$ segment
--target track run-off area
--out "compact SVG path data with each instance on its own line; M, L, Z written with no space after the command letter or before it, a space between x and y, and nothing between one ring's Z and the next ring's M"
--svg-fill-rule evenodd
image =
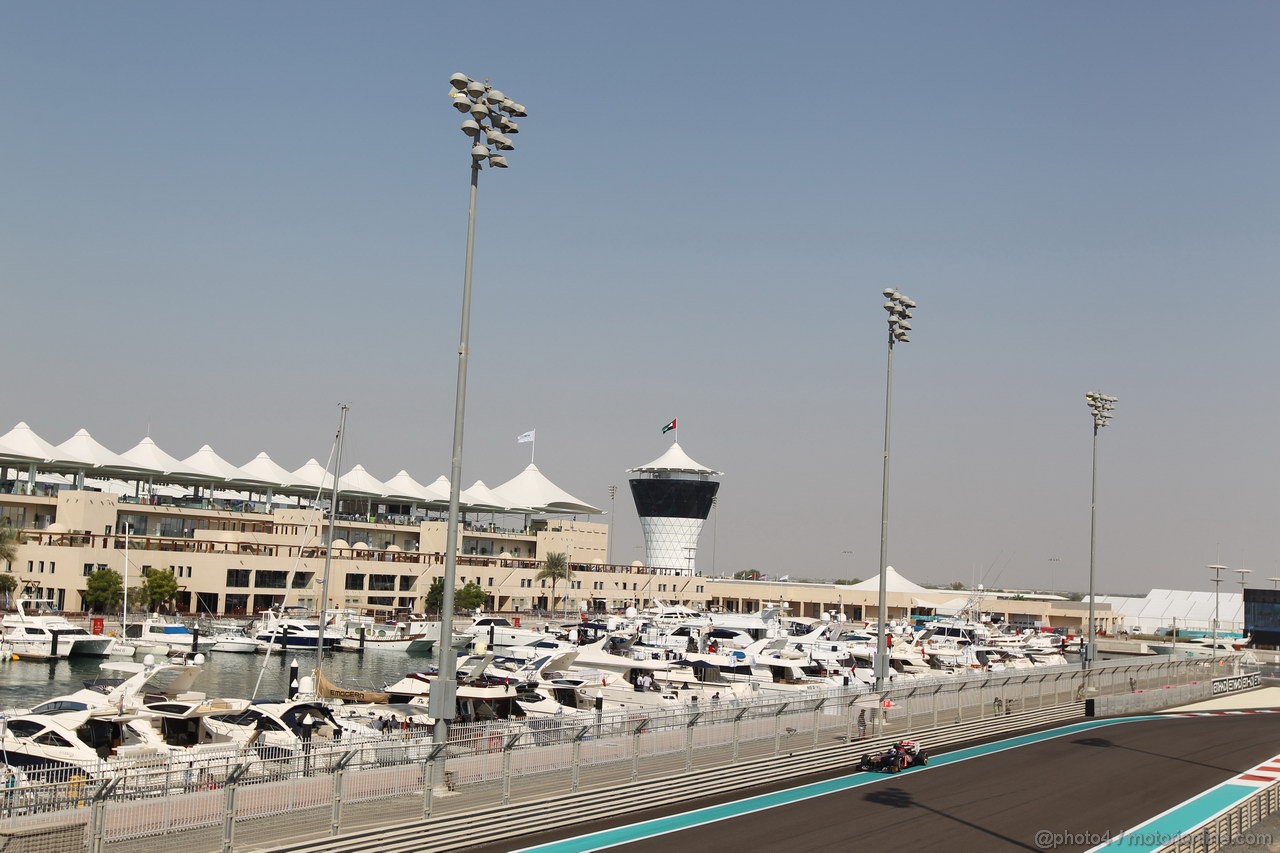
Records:
M1003 850L1155 850L1222 809L1249 796L1280 773L1280 764L1268 763L1280 755L1280 715L1266 712L1220 712L1152 715L1085 721L930 755L929 765L894 774L850 771L862 754L851 744L847 760L804 782L770 786L766 777L753 795L722 795L709 789L704 800L645 813L645 818L583 824L574 831L539 834L535 821L519 844L472 847L477 852L564 853L608 849L645 853L703 853L710 849L741 849L755 851L845 851L856 849L978 851Z

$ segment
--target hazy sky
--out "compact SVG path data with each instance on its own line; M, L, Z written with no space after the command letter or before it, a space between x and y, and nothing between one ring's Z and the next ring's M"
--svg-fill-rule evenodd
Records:
M887 334L880 290L894 285L919 302L911 344L896 349L889 561L911 579L1084 589L1088 580L1091 422L1082 394L1097 388L1120 399L1099 448L1098 592L1208 587L1212 561L1280 576L1277 518L1280 211L1280 5L1272 3L487 3L469 7L423 2L0 2L0 354L5 366L0 433L21 419L56 444L83 426L116 452L149 435L179 458L207 443L238 465L264 450L289 469L329 454L342 400L352 404L345 459L386 480L403 467L424 483L449 472L470 159L446 80L457 70L491 82L528 108L507 171L481 173L463 482L504 483L530 461L518 434L537 429L536 464L566 491L606 509L615 483L614 561L643 556L624 470L653 460L670 444L660 427L678 417L680 445L696 460L727 473L698 552L700 570L865 578L877 571Z

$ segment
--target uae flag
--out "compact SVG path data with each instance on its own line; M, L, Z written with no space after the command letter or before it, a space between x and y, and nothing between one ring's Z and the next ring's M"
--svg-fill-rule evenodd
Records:
M662 428L662 434L665 434L669 431L677 429L677 419L674 419L671 421Z

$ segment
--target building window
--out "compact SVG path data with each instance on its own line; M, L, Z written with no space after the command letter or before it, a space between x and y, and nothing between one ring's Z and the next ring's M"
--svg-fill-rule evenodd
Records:
M56 569L56 564L54 561L50 561L49 566L49 573L51 574L55 573Z
M364 576L358 574L350 573L346 575L344 588L347 590L364 590Z
M287 584L288 572L282 571L256 570L255 582L256 588L285 589Z
M251 570L245 569L228 569L226 573L226 586L229 588L249 588L251 579ZM233 611L232 599L244 599L247 603L247 596L234 596L228 595L228 609Z
M95 564L91 563L84 563L83 566L83 573L86 577L92 574L95 569Z

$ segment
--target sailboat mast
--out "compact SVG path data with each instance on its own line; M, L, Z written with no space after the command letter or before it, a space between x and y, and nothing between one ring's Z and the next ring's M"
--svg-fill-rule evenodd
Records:
M340 421L336 439L336 449L332 491L329 511L324 568L322 576L317 645L317 655L315 677L317 688L321 680L326 632L326 613L329 596L330 571L339 493L339 473L341 469L344 432L346 418L349 408L346 404L340 404Z
M121 642L125 642L127 637L128 589L129 545L130 524L126 521L125 526L125 541L124 556L123 579L123 603L122 607Z

